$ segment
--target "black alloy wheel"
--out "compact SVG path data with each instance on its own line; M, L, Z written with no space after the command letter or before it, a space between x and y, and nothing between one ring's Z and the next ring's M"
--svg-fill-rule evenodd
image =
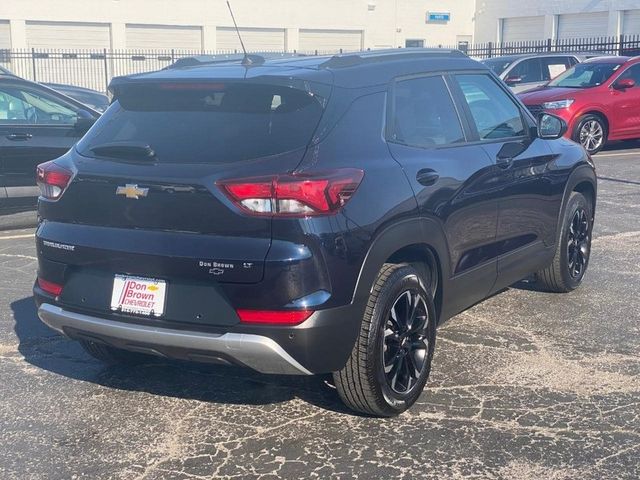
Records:
M588 267L591 251L591 247L594 205L582 193L574 191L570 195L563 216L563 221L558 236L554 258L548 266L537 273L538 280L546 290L559 293L569 292L577 288L582 282Z
M351 355L343 369L333 374L338 393L347 406L354 410L371 415L386 417L401 414L418 400L428 380L435 348L437 318L433 295L429 282L433 277L427 265L384 264L373 286L364 314L359 335L356 341Z
M570 224L567 239L567 261L570 276L574 279L580 279L584 274L589 255L590 245L590 235L589 218L584 208L578 208L574 214Z
M428 333L429 317L426 301L417 289L411 289L400 294L389 311L385 325L383 347L383 359L385 376L390 387L396 394L407 394L414 388L426 365L429 349L427 337Z

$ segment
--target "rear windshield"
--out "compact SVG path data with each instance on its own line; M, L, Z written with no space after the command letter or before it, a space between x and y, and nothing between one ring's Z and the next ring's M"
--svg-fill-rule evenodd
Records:
M87 156L96 156L91 150L101 146L117 143L147 145L152 149L158 163L227 163L279 154L305 147L309 143L322 115L324 99L312 93L281 85L230 84L166 84L130 86L118 93L116 101L77 145L78 152Z

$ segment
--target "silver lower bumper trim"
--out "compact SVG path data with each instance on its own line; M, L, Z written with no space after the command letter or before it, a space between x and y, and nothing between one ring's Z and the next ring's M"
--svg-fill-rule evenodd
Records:
M44 303L38 308L38 315L45 324L64 335L64 328L71 328L94 335L114 338L131 343L134 350L136 344L171 347L223 355L229 357L246 366L262 373L275 374L283 374L312 375L309 371L293 358L273 339L259 335L234 333L217 334L159 328L114 321L68 311L56 306Z

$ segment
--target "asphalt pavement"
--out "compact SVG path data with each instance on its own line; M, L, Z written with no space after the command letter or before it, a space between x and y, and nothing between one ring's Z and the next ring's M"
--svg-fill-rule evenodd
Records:
M358 478L616 479L640 479L640 149L618 146L596 156L599 178L599 193L591 263L582 288L566 295L543 293L534 284L520 283L450 320L439 329L431 379L419 402L408 412L392 420L356 416L344 408L325 377L268 377L237 368L200 365L158 360L133 368L105 366L84 353L78 345L45 327L38 319L31 294L36 268L33 228L0 232L0 479L65 479Z

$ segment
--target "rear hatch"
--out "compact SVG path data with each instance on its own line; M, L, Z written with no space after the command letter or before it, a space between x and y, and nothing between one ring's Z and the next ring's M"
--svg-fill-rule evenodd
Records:
M57 202L41 201L40 214L46 220L40 229L41 256L70 265L64 280L80 288L76 295L66 289L61 300L87 307L101 309L108 308L106 295L87 306L87 292L81 288L90 279L95 288L97 282L110 292L114 273L169 279L174 283L206 282L256 283L262 279L265 259L271 244L271 216L246 216L216 184L223 180L263 176L293 171L300 162L322 116L328 95L321 96L311 88L311 81L300 85L279 80L271 83L263 79L259 82L235 81L160 82L124 84L117 88L115 102L77 145L75 151L62 160L75 172L74 179ZM51 247L53 243L76 246L74 250Z

